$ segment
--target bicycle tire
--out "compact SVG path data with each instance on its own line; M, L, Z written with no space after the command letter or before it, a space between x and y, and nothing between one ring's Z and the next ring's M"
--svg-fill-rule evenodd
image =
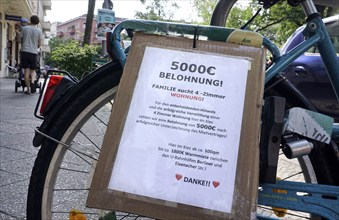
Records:
M121 64L115 64L109 63L108 67L93 73L90 81L84 80L85 84L84 85L80 82L78 86L80 89L74 92L65 106L67 106L59 111L58 119L54 122L49 134L53 137L60 140L67 135L71 135L73 130L68 127L77 122L78 127L79 125L88 119L89 114L96 111L100 107L108 102L112 97L116 91L116 86L118 85L122 72ZM37 220L56 219L68 219L68 212L65 217L60 216L52 218L52 211L45 209L51 204L46 204L46 201L51 203L48 198L51 189L46 189L45 185L48 179L53 179L56 171L54 166L59 162L57 161L53 161L59 154L62 158L63 151L58 143L45 139L38 153L31 175L27 200L27 219Z

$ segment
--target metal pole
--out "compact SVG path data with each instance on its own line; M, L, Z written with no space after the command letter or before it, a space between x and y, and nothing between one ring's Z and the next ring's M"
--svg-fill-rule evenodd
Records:
M104 0L103 7L101 8L105 9L109 9L109 0Z
M102 47L101 54L102 56L106 56L107 55L106 46L106 39L105 39L103 40L102 41ZM104 9L109 9L109 0L104 0L102 7Z
M302 2L302 5L306 15L309 16L309 15L317 13L317 10L313 2L314 1L306 0Z

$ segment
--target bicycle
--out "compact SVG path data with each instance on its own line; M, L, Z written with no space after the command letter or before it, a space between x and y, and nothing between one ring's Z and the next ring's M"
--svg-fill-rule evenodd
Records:
M78 83L71 79L70 82L53 106L41 125L36 131L37 133L33 141L34 146L41 146L32 172L29 189L27 205L27 219L67 219L69 212L74 209L79 209L91 219L98 219L101 211L86 208L85 203L91 179L100 150L102 139L113 104L126 58L126 54L120 48L120 32L124 29L131 29L143 31L160 31L166 33L170 31L178 31L178 27L186 34L195 35L199 31L199 35L206 35L211 39L216 40L233 29L219 28L210 28L149 21L127 21L118 25L114 30L110 40L113 45L112 51L118 59L104 65L87 76ZM338 193L327 199L326 195L338 192L339 178L335 168L338 167L338 142L339 126L335 124L333 130L333 138L330 144L314 142L314 149L311 154L298 158L301 165L301 171L305 177L300 177L306 182L313 183L309 189L304 188L305 185L278 180L276 184L264 184L262 190L266 193L277 188L292 193L305 192L309 195L303 197L307 201L300 206L301 198L293 203L281 203L281 200L265 200L265 196L259 196L259 204L266 205L262 208L275 207L293 209L297 207L302 211L312 213L305 218L319 219L318 214L322 214L329 219L339 215L334 209L318 210L305 206L313 202L321 203L325 206L338 200ZM302 44L298 46L288 54L281 56L278 49L268 40L264 38L264 46L271 50L273 57L273 65L267 70L266 75L267 90L265 92L265 98L273 95L284 97L287 103L286 108L297 107L318 111L287 81L281 78L279 74L286 66L313 45L317 43L323 57L337 94L339 94L339 64L334 58L336 54L326 34L326 30L314 7L313 0L304 1L295 1L303 6L309 18L307 29L309 38ZM230 5L222 9L219 5L215 10L221 18L217 22L223 21L235 1L231 1ZM116 212L115 216L121 219L126 217L139 218L139 216L128 213ZM274 129L268 123L262 132L269 136ZM268 155L269 153L264 146L277 144L268 140L262 144ZM263 4L272 4L278 1L260 1ZM316 195L321 197L314 200L311 195ZM296 219L302 218L298 213ZM264 218L258 214L257 218Z

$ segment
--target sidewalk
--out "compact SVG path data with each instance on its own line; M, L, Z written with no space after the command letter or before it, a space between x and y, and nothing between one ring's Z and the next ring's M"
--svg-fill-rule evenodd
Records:
M34 128L40 125L42 121L34 117L34 112L35 106L39 93L28 95L24 94L21 87L15 94L15 78L0 78L0 220L11 220L26 219L26 201L29 181L31 170L33 166L35 158L39 148L33 148L32 141L34 134Z

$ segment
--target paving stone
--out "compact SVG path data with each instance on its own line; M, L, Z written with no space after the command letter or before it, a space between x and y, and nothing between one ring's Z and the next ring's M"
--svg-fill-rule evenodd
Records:
M0 220L24 220L26 217L26 204L29 180L31 171L39 148L32 147L32 140L34 136L34 128L40 125L42 121L34 117L34 112L35 104L38 98L38 94L26 95L21 92L14 93L14 85L15 79L1 78L0 81Z

